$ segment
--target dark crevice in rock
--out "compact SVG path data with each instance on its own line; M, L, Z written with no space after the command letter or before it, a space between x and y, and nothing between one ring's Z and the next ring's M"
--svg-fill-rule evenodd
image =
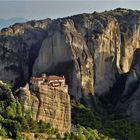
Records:
M118 102L119 101L122 94L124 90L127 77L128 74L122 74L116 77L116 81L115 83L108 93L107 93L103 96L99 97L99 99L102 103L104 108L106 109L108 113L113 113L114 109L116 106Z

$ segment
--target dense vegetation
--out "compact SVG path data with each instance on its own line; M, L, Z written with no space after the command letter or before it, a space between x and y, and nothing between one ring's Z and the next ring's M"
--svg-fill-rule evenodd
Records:
M36 133L47 133L48 137L54 134L58 134L58 130L53 128L51 125L42 121L36 122L38 121L33 120L31 116L32 116L30 110L27 110L24 114L23 112L21 104L19 102L17 97L15 95L15 99L14 100L10 100L8 96L10 96L10 94L13 94L10 86L1 82L0 83L0 136L13 138L13 139L17 140L21 140L22 138L22 132L27 133L31 132Z
M130 122L126 119L116 120L114 116L104 116L104 117L100 115L96 112L91 111L88 107L87 109L83 104L78 103L74 101L71 102L72 108L72 130L71 132L67 132L63 135L59 133L57 129L55 129L49 124L45 122L41 121L38 122L32 119L30 110L27 110L24 114L22 108L22 107L17 98L13 93L11 87L6 84L2 84L0 81L0 136L12 138L16 140L22 140L23 133L35 133L35 137L37 138L39 133L43 133L47 134L47 139L66 140L116 140L114 139L123 140L138 140L140 139L140 135L139 130L140 130L140 126L139 124ZM14 95L14 99L11 100L10 95L10 93Z
M9 102L4 101L0 101L0 135L6 137L14 138L14 139L18 140L22 139L22 135L21 132L32 133L30 132L37 133L47 133L48 135L52 135L58 133L58 130L53 128L51 125L46 123L42 121L37 122L31 118L31 112L29 111L26 112L25 115L23 115L21 105L18 101L14 101L7 103Z
M54 129L51 125L41 121L38 122L32 119L30 110L29 110L24 113L23 112L21 104L19 102L17 96L16 98L16 94L13 93L12 88L8 85L1 82L0 83L0 136L12 138L16 140L21 140L22 138L22 134L25 133L35 133L35 137L37 138L39 133L46 133L47 135L47 139L55 139L59 140L63 139L68 140L83 140L90 139L88 140L105 139L110 139L109 137L104 135L101 133L99 133L96 129L86 128L82 127L85 126L86 127L84 124L80 124L83 126L78 125L75 125L75 126L72 131L73 132L67 132L63 135L60 134L57 129ZM78 107L80 109L78 105L76 110L78 111ZM83 113L86 114L87 112ZM79 125L80 123L80 121L79 120ZM80 117L76 116L78 117L77 119Z
M102 116L100 115L96 112L91 111L89 108L87 108L83 105L79 103L77 103L73 101L72 104L72 123L75 125L79 124L79 125L83 126L89 130L98 130L98 133L102 135L108 136L112 138L114 138L118 140L140 140L140 134L139 132L140 128L140 124L128 121L127 119L119 119L119 120L114 117L114 115L108 116ZM106 138L107 140L107 137Z

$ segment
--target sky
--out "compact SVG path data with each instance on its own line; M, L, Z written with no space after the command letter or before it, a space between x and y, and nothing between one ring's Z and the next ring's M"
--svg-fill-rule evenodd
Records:
M117 8L125 8L137 10L140 10L140 0L70 0L46 0L40 1L42 0L19 0L13 1L3 0L5 1L0 0L0 18L8 19L14 17L21 17L25 18L29 20L34 19L39 19L52 18L52 19L56 18L69 16L82 13L91 13L95 11L100 12Z

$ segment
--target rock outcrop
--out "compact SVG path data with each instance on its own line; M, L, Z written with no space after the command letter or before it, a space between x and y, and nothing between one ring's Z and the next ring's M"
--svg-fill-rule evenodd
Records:
M92 55L94 67L94 86L96 95L99 96L107 92L108 92L115 82L115 77L117 73L120 69L120 43L121 45L119 26L117 20L113 17L109 16L101 17L100 15L96 17L96 12L94 16L94 13L93 16L86 16L86 15L83 17L84 23L79 26L77 25L78 26L78 30L82 33L85 38L86 41L90 52ZM83 30L84 28L84 32Z
M55 74L64 75L66 78L67 82L69 86L69 93L77 100L79 100L84 96L85 101L90 105L91 103L91 98L93 94L93 64L92 59L85 41L82 35L75 29L74 24L72 20L65 20L59 21L59 20L53 24L56 24L49 27L48 32L48 37L43 41L39 54L38 58L36 60L35 64L33 68L33 74L36 75L44 72L49 73L54 72Z
M74 20L74 22L77 30L82 33L85 39L90 52L91 52L93 58L94 68L94 74L95 92L99 96L109 91L116 81L116 75L128 72L130 68L133 56L133 54L136 48L139 48L140 41L139 37L140 33L140 25L139 27L140 19L140 13L139 11L135 11L135 12L131 10L122 9L118 9L111 11L107 11L102 13L98 13L94 12L94 13L90 15L88 14L84 14L77 16L70 17Z
M30 90L27 88L20 88L19 91L19 99L22 105L24 110L22 111L26 112L27 110L31 110L33 119L38 120L42 120L51 124L56 128L58 128L60 131L61 132L69 131L71 127L71 111L70 98L67 91L67 87L52 87L45 85L39 85L41 86L37 86L34 90Z
M5 28L1 30L0 35L0 79L5 82L8 83L12 84L18 87L25 84L29 79L32 74L32 64L33 66L35 60L38 55L39 50L42 43L42 42L46 36L46 30L50 23L50 19L46 19L48 20L40 21L31 21L26 23L20 24L16 24L8 28Z
M11 101L15 100L15 98L13 94L11 89L8 84L5 83L0 80L0 96L1 100L5 100L4 99Z
M139 108L140 104L140 94L139 96L140 90L140 60L139 62L140 58L140 49L137 49L134 54L134 56L132 64L129 72L128 75L126 82L124 91L121 97L120 96L120 101L118 103L116 107L116 113L117 113L122 116L127 117L132 120L137 121L139 121L140 119L140 106Z
M0 36L0 79L9 82L13 82L18 87L25 84L30 79L31 75L37 75L43 73L50 74L54 74L66 77L66 81L69 86L69 94L75 99L79 101L84 101L88 106L93 107L94 104L98 110L107 109L104 105L105 104L111 105L112 111L116 106L116 101L117 103L121 97L125 102L125 98L128 98L128 93L134 94L137 87L133 87L133 82L137 84L138 78L136 73L134 70L130 70L133 57L135 50L140 47L140 12L135 10L135 11L117 8L117 9L100 13L95 12L91 14L82 14L60 19L52 20L49 19L40 21L33 21L23 24L17 24L1 31ZM117 80L121 80L123 76L127 78L122 82L125 86L125 88L119 85ZM113 97L117 100L113 103L112 101ZM128 77L126 76L129 71Z

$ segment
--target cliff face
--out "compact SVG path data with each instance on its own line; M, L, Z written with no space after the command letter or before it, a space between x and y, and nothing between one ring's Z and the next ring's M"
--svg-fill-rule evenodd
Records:
M32 66L36 57L37 57L41 44L45 36L46 36L45 31L46 29L49 25L51 21L48 19L49 20L39 21L33 21L22 24L15 24L15 25L8 28L5 28L1 30L0 35L0 79L8 83L11 83L17 87L21 86L19 85L24 85L28 80L32 73Z
M53 72L60 75L64 75L66 78L67 82L69 86L69 93L77 100L81 99L83 95L85 100L89 105L91 104L91 100L90 98L93 94L93 65L92 58L90 54L85 41L81 34L77 32L77 31L74 26L74 24L72 20L64 20L62 21L58 21L53 24L48 30L48 37L43 41L39 54L38 58L37 58L33 68L33 74L35 75L46 72L49 73Z
M129 72L130 67L131 63L135 49L139 47L140 43L139 35L140 27L139 25L140 21L139 11L134 11L123 9L117 9L112 11L106 12L100 14L95 12L91 15L86 14L70 17L74 20L77 30L82 33L85 39L90 52L92 54L94 66L94 75L95 89L95 93L100 96L109 91L110 89L114 84L116 75Z
M140 57L140 50L139 48L135 51L134 56L130 70L128 74L128 76L126 80L125 88L122 95L121 94L120 100L117 105L116 108L116 112L120 115L127 117L132 120L137 121L139 121L140 119L140 107L139 109L140 103L140 94L139 96L140 88L140 61L139 63Z
M8 84L4 83L5 82L0 81L0 96L1 100L7 99L5 100L11 101L15 100L15 98L10 87L9 88Z
M85 38L86 41L90 52L92 55L94 67L94 79L95 85L94 83L95 91L94 91L98 97L99 96L109 91L110 87L112 87L115 81L115 77L116 73L120 70L120 44L121 44L119 27L118 24L117 20L113 17L109 16L101 17L100 15L96 17L95 15L91 16L87 16L83 17L84 23L79 26L77 25L78 26L78 30L82 33Z
M71 113L70 98L67 91L67 87L57 87L57 88L46 86L48 85L41 85L37 87L35 88L37 89L31 91L26 88L21 88L20 91L20 101L23 106L24 112L28 111L26 110L31 110L33 119L38 120L38 121L41 120L45 121L53 125L54 127L59 129L61 133L62 132L69 131L71 127Z
M16 83L23 84L30 80L31 75L37 75L42 73L60 75L66 77L66 81L69 86L69 94L77 100L85 101L88 106L93 107L93 102L97 109L99 110L103 108L108 111L108 104L112 111L116 108L116 104L123 95L127 94L127 86L132 79L138 80L135 77L135 72L131 70L131 64L135 50L140 47L140 11L135 11L123 9L115 9L117 10L106 11L101 13L83 14L55 20L34 21L23 24L18 24L6 29L3 29L0 34L0 78L5 81L12 82L18 86ZM128 74L130 76L127 77L128 72L133 74ZM121 84L125 85L125 89ZM114 103L112 100L116 98ZM134 94L134 89L131 94ZM124 79L121 77L125 76ZM134 87L135 91L136 87Z

